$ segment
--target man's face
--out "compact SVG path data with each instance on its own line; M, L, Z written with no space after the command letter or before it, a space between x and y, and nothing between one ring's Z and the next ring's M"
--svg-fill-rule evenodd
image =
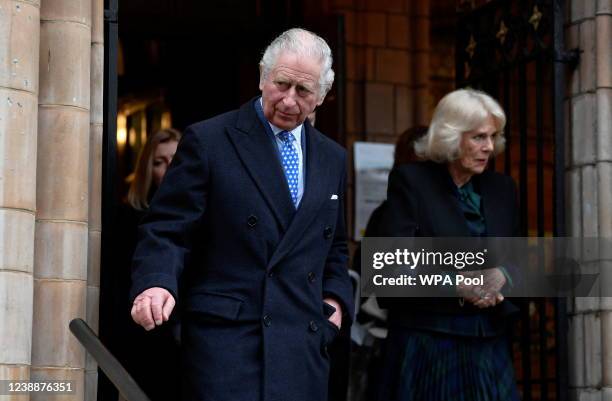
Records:
M265 79L260 79L260 89L262 93L264 115L269 122L278 127L285 130L290 130L304 122L308 115L312 113L316 107L322 103L323 99L319 85L319 79L321 71L321 66L319 62L297 56L291 53L282 53L277 59L276 64Z

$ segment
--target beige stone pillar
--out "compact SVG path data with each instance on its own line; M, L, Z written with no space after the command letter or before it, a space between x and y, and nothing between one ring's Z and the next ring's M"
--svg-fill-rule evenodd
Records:
M570 235L576 237L596 237L612 239L612 54L609 40L612 35L612 2L608 0L587 1L572 0L568 3L570 22L567 32L568 47L578 47L582 52L578 68L572 72L568 83L569 91L568 108L569 112L570 144L568 174L568 207L569 213L568 226ZM570 302L569 356L571 400L591 400L612 401L612 298L576 298ZM612 285L612 275L606 273L612 269L612 262L605 257L599 262L603 268L599 287L607 292Z
M597 152L598 200L601 206L598 210L599 233L601 237L612 240L612 50L610 46L610 39L612 35L612 1L598 0L595 12L596 58L595 65L597 78L595 85L597 116ZM602 376L602 401L612 401L612 298L602 298L601 303ZM608 274L604 275L605 279L602 285L606 286L608 294L612 284L612 259L608 254L602 268Z
M101 206L103 121L103 86L104 64L104 0L92 0L92 26L91 49L91 88L89 174L89 241L87 267L87 290L86 311L87 321L97 334L98 330L100 281L101 214ZM97 363L88 353L86 359L85 384L85 401L93 401L97 400Z
M38 57L40 22L40 1L0 0L0 312L0 380L27 380L30 376L32 329L32 313L34 235L36 202L37 102L38 84ZM27 397L6 397L2 400L27 400Z
M90 124L91 0L45 0L41 5L39 117L38 122L37 210L35 235L34 287L34 312L31 377L38 379L75 380L76 395L55 398L73 401L84 399L85 351L67 328L70 320L76 317L85 318L86 302L88 238L88 187ZM32 400L45 399L44 395L32 394Z

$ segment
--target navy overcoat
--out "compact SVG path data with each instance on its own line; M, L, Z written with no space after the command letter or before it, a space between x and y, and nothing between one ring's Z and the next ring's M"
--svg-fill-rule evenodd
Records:
M180 303L182 312L182 344L184 351L184 398L190 400L213 401L326 401L329 366L327 346L338 330L326 319L332 312L322 298L333 297L343 306L344 324L350 324L352 305L352 288L347 272L347 250L344 215L346 156L345 150L305 122L305 191L297 211L293 205L275 143L256 114L253 99L236 110L190 126L186 131L171 165L139 229L139 241L134 258L132 298L149 287L166 287Z

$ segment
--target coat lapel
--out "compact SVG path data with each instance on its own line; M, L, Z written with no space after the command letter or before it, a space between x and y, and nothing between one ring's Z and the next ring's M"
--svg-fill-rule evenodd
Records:
M473 181L480 191L482 206L482 211L485 222L487 236L503 236L505 223L502 221L500 211L493 208L492 205L499 205L504 204L503 199L499 199L499 195L494 185L492 185L490 172L486 171L481 174L473 176ZM447 227L452 227L453 232L444 233L445 235L458 237L462 236L469 237L471 234L461 210L460 200L455 197L452 179L445 170L441 169L439 171L440 176L438 180L445 189L440 190L447 191L447 195L440 198L445 199L450 203L446 209L449 213L443 213L440 217L438 221L448 221ZM440 212L446 208L438 208ZM441 183L449 183L446 185Z
M329 194L326 193L329 183L326 178L330 176L326 170L324 147L319 145L322 141L320 137L322 134L315 130L309 123L305 123L306 143L306 168L305 189L304 194L298 209L288 229L271 258L268 268L274 267L296 244L302 236L303 233L315 217ZM344 212L339 210L340 213Z
M432 202L439 202L439 205L433 205L430 209L436 211L432 221L436 221L438 226L437 235L451 237L470 237L470 232L462 212L460 202L457 196L455 186L445 164L441 164L430 162L433 166L432 170L436 173L431 177L431 181L435 186L436 195L432 197Z
M228 135L234 146L247 171L252 178L283 230L287 230L296 212L290 196L288 185L274 145L261 122L257 117L254 108L253 99L242 106L239 112L238 121L235 127L228 127Z

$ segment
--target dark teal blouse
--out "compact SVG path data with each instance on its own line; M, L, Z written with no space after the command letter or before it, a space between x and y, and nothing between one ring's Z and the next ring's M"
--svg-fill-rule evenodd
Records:
M474 189L472 182L470 181L461 187L456 187L459 195L460 205L470 232L472 236L486 236L486 226L484 217L481 211L481 197Z

